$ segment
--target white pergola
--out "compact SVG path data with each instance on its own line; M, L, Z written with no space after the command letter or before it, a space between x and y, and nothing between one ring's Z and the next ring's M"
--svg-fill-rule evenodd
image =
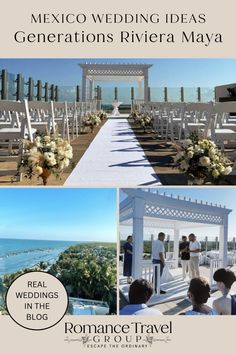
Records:
M144 100L148 102L148 90L149 74L148 70L153 65L126 63L128 64L116 63L83 63L78 65L82 68L82 101L86 101L87 83L89 83L89 98L92 99L93 98L94 86L96 81L102 82L112 82L110 81L118 82L116 81L125 82L132 82L137 81L138 85L139 99L141 99L142 87L142 83L144 86Z
M189 199L171 195L167 195L156 189L122 189L127 196L120 204L120 225L128 225L132 227L133 241L133 256L132 260L133 278L138 279L142 274L143 246L144 228L148 227L162 229L172 229L174 232L174 253L173 258L175 261L175 267L178 267L179 244L180 230L188 229L200 227L218 226L220 230L219 247L219 257L222 267L227 267L227 251L228 229L228 216L232 210L228 209L224 206Z

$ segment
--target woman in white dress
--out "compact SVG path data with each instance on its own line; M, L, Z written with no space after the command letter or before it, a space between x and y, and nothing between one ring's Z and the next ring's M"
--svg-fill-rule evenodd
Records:
M199 278L193 278L190 283L190 285L188 291L188 296L191 301L192 305L192 309L187 311L181 314L184 315L217 315L217 312L211 308L207 305L206 306L207 301L210 296L210 287L206 279L205 279L201 277Z

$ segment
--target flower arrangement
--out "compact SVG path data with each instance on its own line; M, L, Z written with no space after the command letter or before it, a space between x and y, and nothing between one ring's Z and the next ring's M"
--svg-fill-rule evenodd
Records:
M150 127L150 128L152 127L153 119L153 118L146 114L142 114L139 119L139 123L140 125L144 130L145 132L146 128Z
M105 119L107 119L107 113L103 111L99 111L97 114L97 115L100 119L102 121Z
M151 117L147 114L141 113L134 111L130 114L129 118L135 119L134 120L135 124L139 125L140 127L144 129L145 132L148 127L150 127L151 128L153 124L153 118Z
M68 167L73 156L72 148L68 141L64 139L57 135L46 135L42 134L37 136L32 142L28 140L23 140L23 144L25 152L19 164L18 168L19 172L25 173L25 177L31 178L35 175L43 179L43 184L46 185L48 177L53 174L59 177L63 170Z
M194 132L189 138L182 141L180 145L176 145L177 154L174 158L175 168L176 166L179 170L187 175L189 183L199 184L200 185L205 183L206 179L212 180L216 182L221 176L230 174L232 172L231 161L225 157L223 153L220 152L215 143L207 139L200 139Z
M94 127L99 125L101 122L101 121L100 117L96 114L92 113L94 114L88 114L88 115L84 117L83 122L84 126L90 127L92 133L94 131Z
M140 115L138 112L134 111L132 111L129 116L129 118L134 119L135 123L136 121Z

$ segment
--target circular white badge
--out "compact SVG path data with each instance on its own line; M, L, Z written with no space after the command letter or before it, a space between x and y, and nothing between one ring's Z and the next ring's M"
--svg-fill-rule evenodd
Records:
M67 310L68 304L68 296L66 290L61 282L55 277L45 272L33 271L21 275L11 284L7 292L6 299L6 304L9 314L14 321L21 326L27 329L36 330L43 330L51 327L58 323L64 316Z

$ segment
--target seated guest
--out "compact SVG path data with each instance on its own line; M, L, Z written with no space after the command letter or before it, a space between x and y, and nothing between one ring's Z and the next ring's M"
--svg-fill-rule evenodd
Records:
M222 295L221 297L213 301L213 308L217 311L219 315L236 315L236 294L234 295L230 295L229 293L232 285L236 280L236 278L235 273L228 269L221 268L216 271L213 276L214 280L217 282L217 286L220 291L221 291Z
M137 279L130 285L129 292L129 305L127 305L121 309L120 314L121 315L136 315L155 316L162 315L162 313L158 310L153 308L149 308L147 305L148 300L149 300L153 293L153 288L151 284L147 281L144 279Z
M188 292L189 299L191 300L192 306L192 310L189 310L184 313L181 314L183 315L217 315L217 312L212 309L208 306L206 304L207 301L210 296L210 287L208 283L204 278L200 277L199 278L195 278L191 280Z

